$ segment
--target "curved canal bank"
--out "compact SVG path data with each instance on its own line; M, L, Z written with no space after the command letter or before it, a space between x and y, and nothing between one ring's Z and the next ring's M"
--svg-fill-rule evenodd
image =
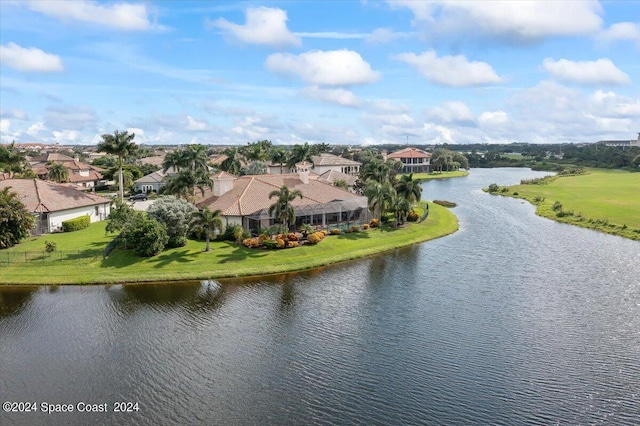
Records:
M34 261L2 265L0 284L18 285L93 284L133 283L209 279L274 274L306 270L365 257L439 238L455 232L458 228L457 218L450 210L429 202L429 215L426 221L397 229L386 227L335 236L328 236L317 245L279 250L263 250L253 249L227 242L212 242L213 251L203 252L204 243L191 241L184 247L169 250L150 258L140 258L125 250L116 250L106 259L76 259L49 261ZM55 242L56 234L46 238Z
M69 413L0 413L0 423L20 426L105 424L170 425L268 425L298 424L411 425L440 424L452 425L591 424L638 425L640 378L640 284L640 242L562 224L534 215L534 207L522 200L487 195L480 189L494 182L508 186L544 174L523 170L473 170L469 177L424 183L424 198L455 201L460 230L447 237L351 262L309 271L265 277L229 279L219 286L198 282L133 285L75 286L16 286L0 288L0 387L4 401L70 404L87 403L139 402L139 412Z

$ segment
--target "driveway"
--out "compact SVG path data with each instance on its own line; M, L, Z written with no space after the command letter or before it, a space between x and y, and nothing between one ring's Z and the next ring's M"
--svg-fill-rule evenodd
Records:
M153 204L155 200L148 200L144 201L132 201L129 203L133 204L133 208L136 210L141 211L145 211Z

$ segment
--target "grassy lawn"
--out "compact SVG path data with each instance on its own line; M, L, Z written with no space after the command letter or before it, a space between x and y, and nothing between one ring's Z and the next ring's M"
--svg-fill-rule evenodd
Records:
M457 217L447 209L430 203L430 214L425 222L396 229L389 227L336 236L328 236L316 246L307 245L293 249L275 250L250 249L227 242L211 242L212 252L203 252L205 242L189 241L185 247L168 250L153 258L140 258L130 251L117 249L107 258L51 261L1 264L0 284L67 284L112 283L215 278L260 275L308 269L329 265L338 262L355 259L441 237L455 232L458 228ZM104 238L104 224L96 224L85 230L67 234L46 235L8 250L24 251L36 246L42 251L45 239L56 242L60 251L63 246L81 250L100 244L103 248L110 238Z
M424 173L414 173L413 176L414 179L423 181L435 179L442 179L447 178L462 177L467 176L470 172L463 170L456 170L458 171L441 172L443 173L438 172Z
M590 169L588 174L584 175L560 177L545 185L518 185L509 187L509 193L503 194L523 198L537 205L537 214L548 218L634 239L640 239L640 173L636 173L614 170ZM552 207L557 200L562 204L562 211L574 213L563 217L557 217L558 210L554 211ZM544 197L544 201L540 202L535 201L535 197Z

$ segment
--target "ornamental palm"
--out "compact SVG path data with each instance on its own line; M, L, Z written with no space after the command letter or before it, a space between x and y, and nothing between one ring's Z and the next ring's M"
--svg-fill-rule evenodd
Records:
M407 199L411 203L415 203L420 201L422 193L422 188L419 181L413 180L413 173L401 176L397 182L395 186L396 192L401 196Z
M26 157L24 153L19 151L15 147L15 141L13 141L8 147L0 146L0 169L4 170L10 174L10 178L13 177L16 172L21 173L25 170Z
M283 166L287 163L289 156L286 150L282 147L278 147L272 149L270 153L270 159L273 165L280 165L280 174L284 173L283 172Z
M128 131L120 132L116 130L113 135L109 134L102 135L103 142L98 143L96 148L98 152L103 152L117 156L118 160L119 174L119 193L120 201L123 202L124 196L123 174L122 171L123 159L134 155L137 150L137 146L133 140L135 137L135 133L128 134Z
M242 155L237 147L224 149L224 153L228 158L222 162L220 166L222 170L235 175L240 175L242 166L241 157Z
M49 165L48 170L47 177L51 180L55 182L60 183L67 182L69 179L69 170L63 164L54 161Z
M202 209L192 214L192 219L190 223L190 227L192 230L205 235L206 245L205 252L210 251L210 238L214 230L222 231L222 219L221 210L211 211L208 207L204 206Z
M179 198L182 198L193 201L195 198L195 189L198 188L203 196L206 187L213 188L213 182L208 174L200 174L190 169L181 169L176 176L172 176L168 178L168 183L163 191L167 194L175 195Z
M299 145L297 144L293 146L292 152L287 165L292 169L295 165L295 164L300 162L307 161L312 162L313 149L306 141L304 145Z
M368 206L374 213L374 217L381 219L382 215L386 212L391 199L395 192L393 188L389 182L381 183L373 179L366 182L365 193L368 199Z
M298 190L290 191L287 186L283 186L278 190L272 191L269 195L269 199L277 196L277 201L269 207L268 212L270 216L274 216L278 221L286 227L295 221L295 210L291 203L297 197L303 199L302 193Z
M179 183L170 193L177 195L185 194L195 196L195 188L198 187L203 191L204 186L213 186L209 174L208 158L206 149L203 145L197 144L191 144L185 148L177 150L167 154L163 162L163 170L165 173L168 169L173 168L178 172L178 176L173 178L174 184Z

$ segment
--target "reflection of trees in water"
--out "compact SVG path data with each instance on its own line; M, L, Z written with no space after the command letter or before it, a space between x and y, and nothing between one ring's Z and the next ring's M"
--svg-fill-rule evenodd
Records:
M132 314L142 308L154 307L159 309L180 308L186 313L194 314L205 311L214 311L220 308L224 302L225 288L216 282L196 282L163 283L151 284L130 284L119 286L104 286L114 304L114 308L125 314Z
M8 286L0 288L0 317L6 317L18 314L23 309L28 306L31 301L32 295L38 291L41 288L37 286Z

